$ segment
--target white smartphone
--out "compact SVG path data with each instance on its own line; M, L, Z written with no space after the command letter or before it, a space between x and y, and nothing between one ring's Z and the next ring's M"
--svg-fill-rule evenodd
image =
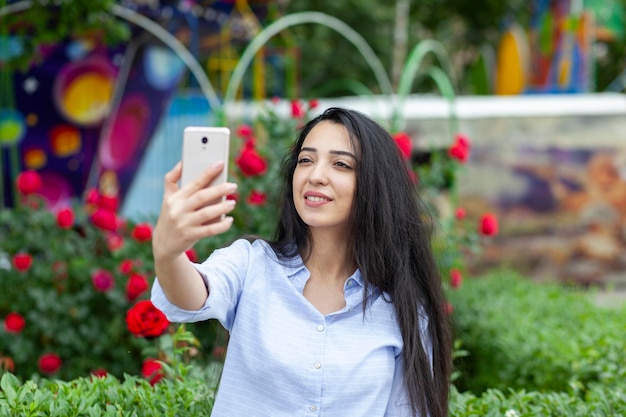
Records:
M211 186L226 182L227 180L229 153L230 131L227 127L199 127L191 126L185 128L183 135L182 158L182 167L181 186L183 186L196 178L205 170L219 161L224 161L224 168L220 174L212 181ZM215 204L221 200L217 200L209 204Z

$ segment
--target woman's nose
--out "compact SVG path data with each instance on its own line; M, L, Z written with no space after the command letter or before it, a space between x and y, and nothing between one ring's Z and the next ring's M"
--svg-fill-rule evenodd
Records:
M316 163L312 168L309 175L309 182L313 184L327 184L328 180L327 169L325 165L320 163Z

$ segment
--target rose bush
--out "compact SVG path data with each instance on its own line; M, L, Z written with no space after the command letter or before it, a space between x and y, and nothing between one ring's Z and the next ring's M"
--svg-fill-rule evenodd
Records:
M0 210L0 321L0 371L9 371L23 379L37 374L63 379L70 379L91 374L109 374L120 377L127 373L141 376L145 358L152 357L167 360L161 349L174 330L161 312L155 309L148 300L150 287L154 276L151 249L152 225L146 222L136 224L119 216L117 198L91 190L83 201L51 213L45 206L45 202L39 194L42 182L37 171L26 171L19 176L16 183L21 203L17 208ZM211 359L216 325L197 330L199 335L208 334L206 359ZM195 355L202 359L201 351Z
M447 287L453 290L460 287L467 260L480 255L483 241L497 235L499 228L498 219L495 213L484 213L477 219L468 217L461 198L458 187L459 178L471 156L471 139L462 133L456 133L447 148L428 148L406 151L406 143L413 144L405 138L406 133L400 132L393 136L404 155L409 155L409 162L420 195L426 206L436 219L436 232L433 238L433 245L442 276Z

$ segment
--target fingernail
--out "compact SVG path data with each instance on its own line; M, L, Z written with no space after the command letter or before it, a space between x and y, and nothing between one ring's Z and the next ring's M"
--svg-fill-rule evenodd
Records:
M212 168L214 169L212 170L217 170L221 169L224 165L224 161L219 161L215 163Z
M236 190L238 186L237 183L227 183L227 192L231 193L235 191Z

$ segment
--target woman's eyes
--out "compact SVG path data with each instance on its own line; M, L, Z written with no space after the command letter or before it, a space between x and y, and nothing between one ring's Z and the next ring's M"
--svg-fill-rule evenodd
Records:
M332 164L340 168L347 169L352 169L352 166L349 164L340 160L332 162ZM304 164L313 163L312 159L308 157L300 157L297 161L298 166L299 165Z
M352 169L352 167L346 163L345 163L341 161L338 161L334 164L342 168L351 169Z

